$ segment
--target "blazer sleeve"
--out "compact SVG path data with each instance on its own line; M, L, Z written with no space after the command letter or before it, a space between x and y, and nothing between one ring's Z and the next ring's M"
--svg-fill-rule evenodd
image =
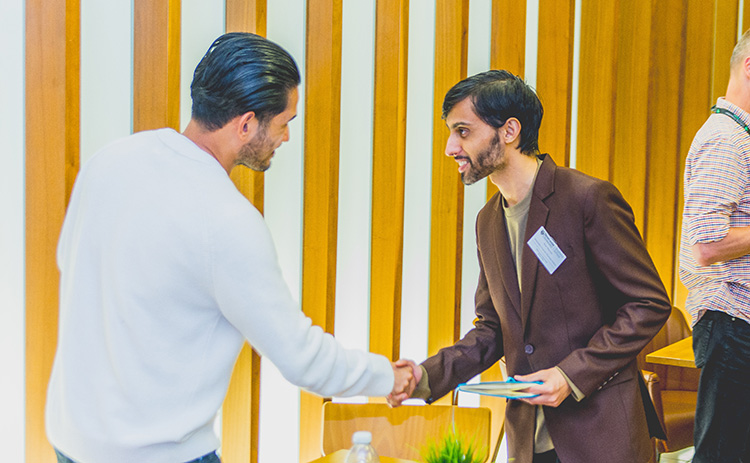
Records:
M608 182L595 182L586 192L584 210L584 235L587 258L591 273L595 275L601 306L606 323L593 335L586 346L575 350L558 365L579 389L587 396L604 385L635 359L637 355L657 333L666 321L671 311L671 305L662 282L635 225L632 210L617 189Z
M430 403L446 394L462 383L467 381L496 363L503 355L502 334L498 316L492 303L486 277L481 258L479 258L480 273L475 298L475 307L476 319L473 327L463 338L453 345L442 349L436 354L424 361L422 365L427 370L431 395L426 401Z

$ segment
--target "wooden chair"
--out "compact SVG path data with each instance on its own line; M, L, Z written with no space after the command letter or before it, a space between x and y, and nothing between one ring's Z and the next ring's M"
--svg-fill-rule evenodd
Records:
M474 439L474 443L483 455L482 461L486 461L489 454L491 412L488 408L476 408L447 405L407 405L393 409L386 404L350 404L326 402L323 407L322 454L327 455L341 449L351 448L351 438L354 431L364 430L371 431L373 437L372 444L378 454L383 456L413 460L420 460L420 450L429 440L437 441L447 432L453 429L470 440Z
M656 439L656 450L658 454L666 452L673 452L693 445L693 439L694 419L700 370L696 369L654 364L641 364L648 390L667 435L667 441ZM673 307L672 312L666 324L645 349L644 352L652 352L661 348L688 337L692 334L690 326L681 310Z

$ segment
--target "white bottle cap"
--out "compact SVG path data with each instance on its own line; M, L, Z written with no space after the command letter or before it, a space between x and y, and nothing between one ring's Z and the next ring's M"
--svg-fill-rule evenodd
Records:
M370 431L358 431L353 434L352 439L352 444L370 444L372 440L372 435Z

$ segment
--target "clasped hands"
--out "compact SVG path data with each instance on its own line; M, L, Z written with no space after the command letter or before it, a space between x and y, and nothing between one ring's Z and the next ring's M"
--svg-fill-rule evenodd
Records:
M394 373L394 386L392 392L386 397L388 404L394 407L400 406L402 402L411 396L421 379L422 371L420 367L412 360L401 359L395 362L391 362Z

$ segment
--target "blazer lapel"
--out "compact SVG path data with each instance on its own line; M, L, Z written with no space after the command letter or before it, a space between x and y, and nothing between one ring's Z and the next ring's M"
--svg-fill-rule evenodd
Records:
M524 245L522 258L521 279L522 292L521 296L522 318L524 333L534 295L538 269L541 262L527 244L529 240L537 231L541 227L545 225L550 211L543 201L554 192L554 173L557 166L547 154L540 156L543 160L535 181L524 236Z
M520 317L521 311L521 298L516 271L513 263L504 215L502 208L503 197L498 193L495 198L494 211L496 219L492 221L494 229L492 235L496 238L493 240L497 264L505 290L516 311Z

